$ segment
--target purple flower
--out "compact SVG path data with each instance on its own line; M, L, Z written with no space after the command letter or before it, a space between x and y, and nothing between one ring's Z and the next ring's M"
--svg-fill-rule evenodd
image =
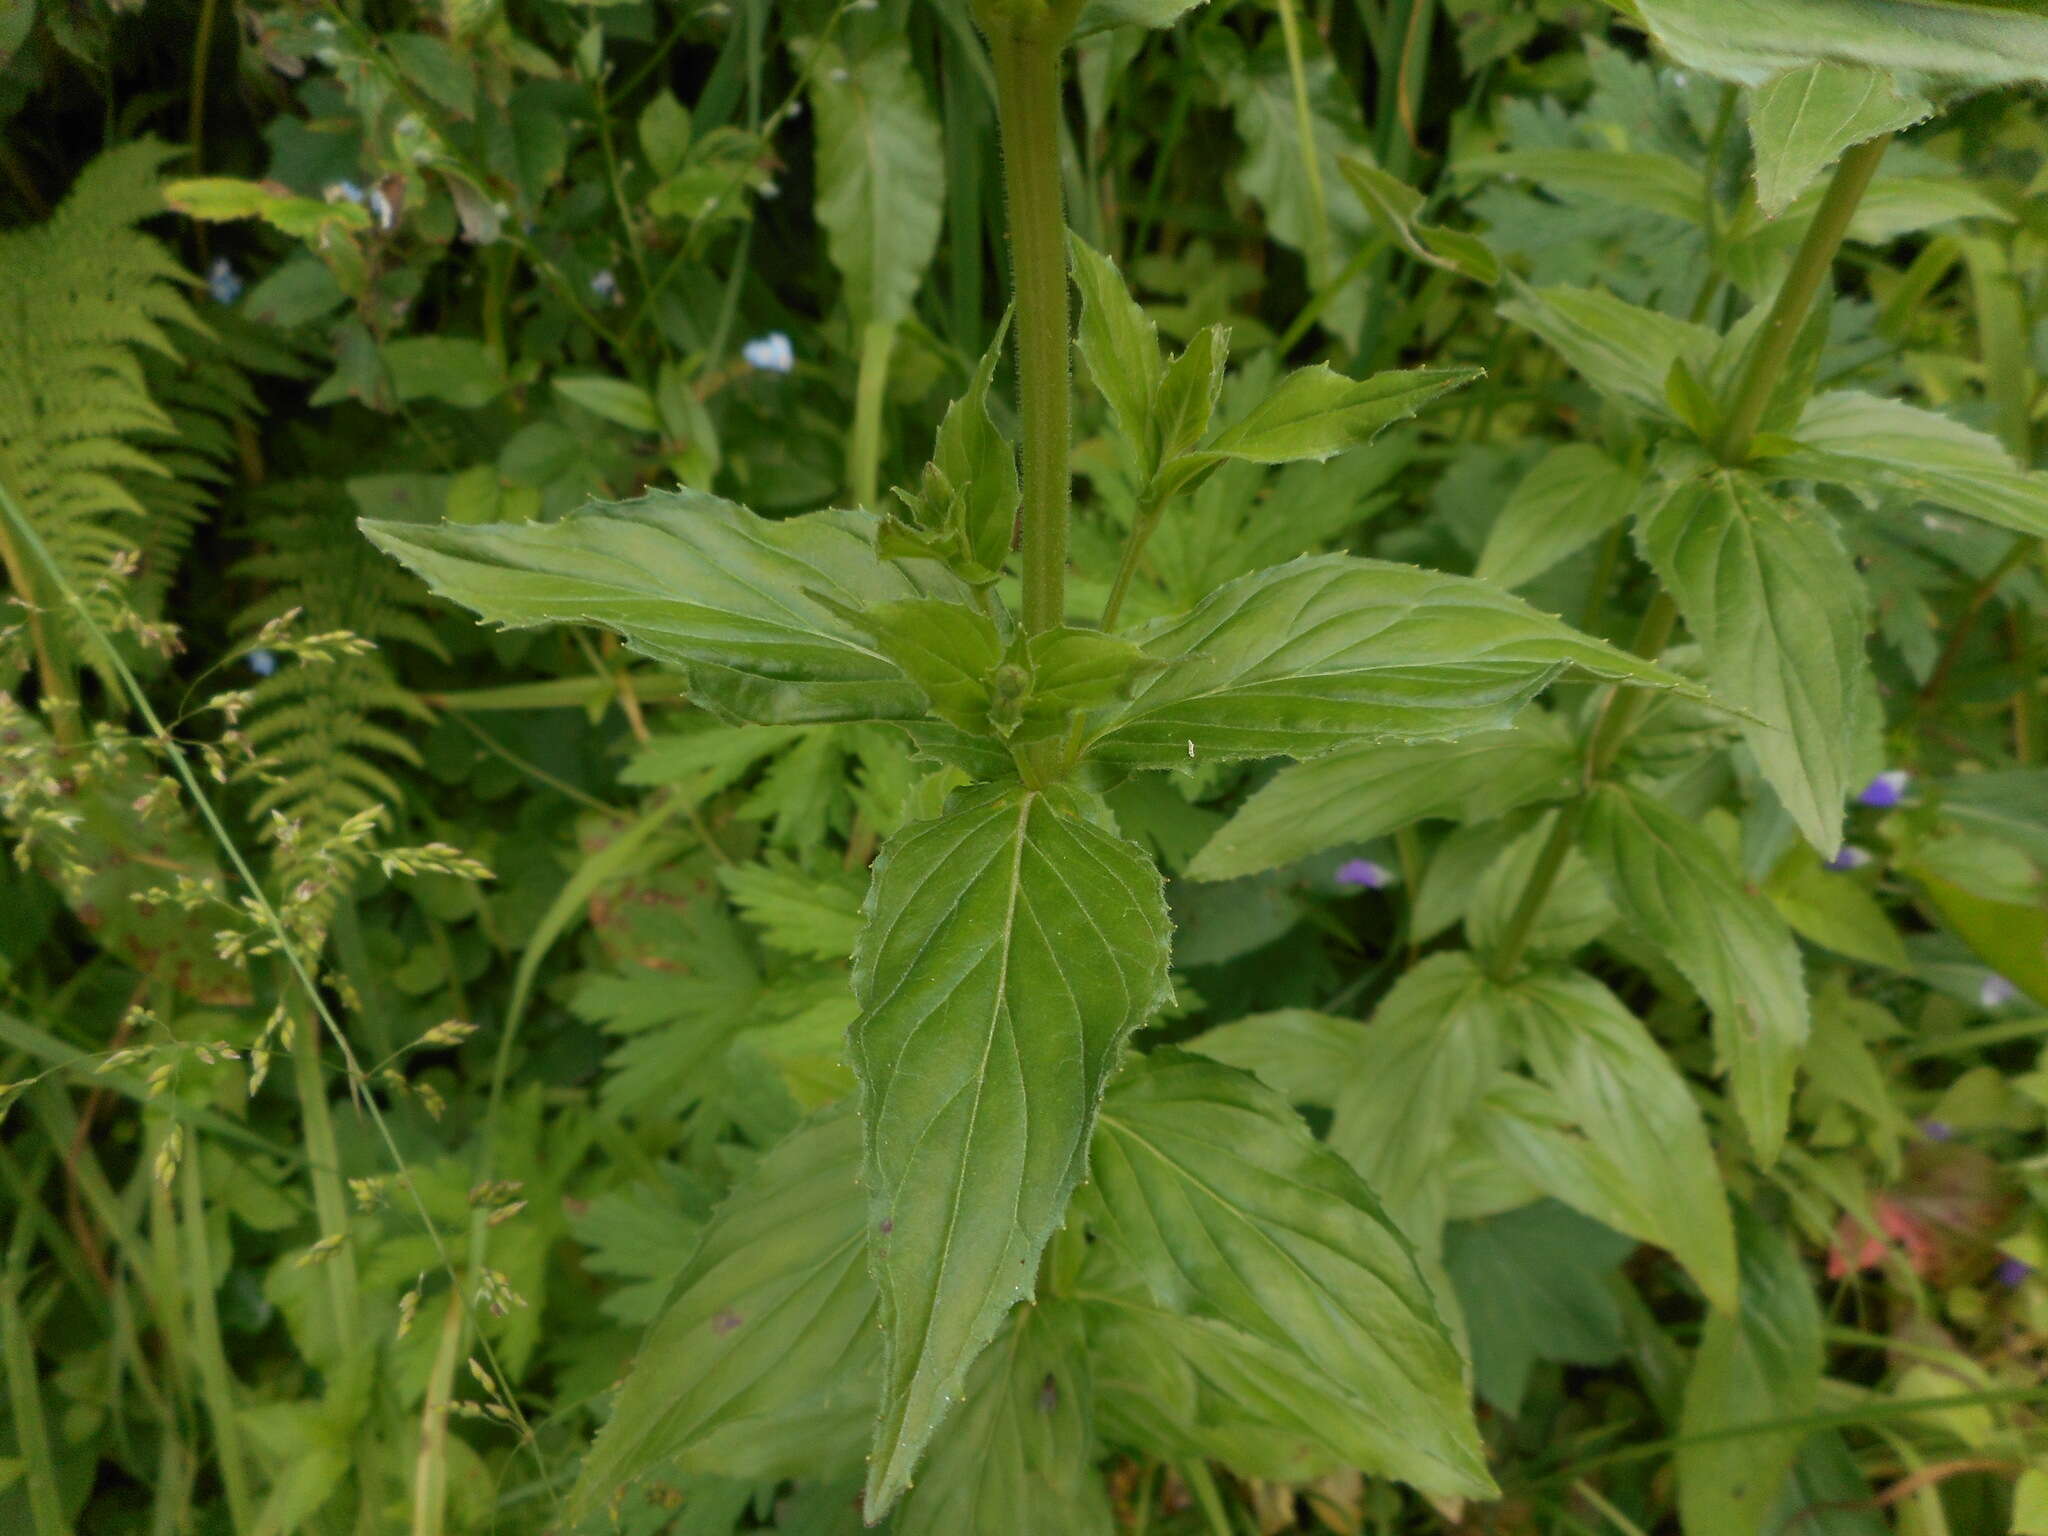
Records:
M1827 861L1826 868L1835 872L1849 872L1873 863L1874 857L1869 851L1851 844L1844 844L1833 857Z
M1894 769L1878 774L1857 796L1859 804L1876 808L1892 808L1902 803L1911 777L1905 770Z
M1980 1005L1988 1009L2000 1007L2015 1001L2020 997L2020 989L2010 980L1996 972L1987 975L1980 985L1978 995Z
M1937 1142L1946 1142L1952 1140L1954 1135L1954 1128L1944 1121L1929 1119L1920 1122L1919 1128L1928 1139Z
M1383 866L1369 859L1355 858L1342 863L1334 872L1333 878L1337 885L1350 888L1380 890L1396 882L1394 874Z
M2015 1289L2023 1283L2035 1272L2034 1267L2019 1259L2007 1256L1998 1266L1995 1277L1999 1284L2009 1289Z

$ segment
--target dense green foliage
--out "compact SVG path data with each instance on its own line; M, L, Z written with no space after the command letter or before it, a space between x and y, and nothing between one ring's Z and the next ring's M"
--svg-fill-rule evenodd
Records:
M2048 1536L2048 965L2047 478L2048 20L1993 0L726 0L446 0L442 5L33 0L0 16L0 815L0 1530L90 1533L1048 1532Z

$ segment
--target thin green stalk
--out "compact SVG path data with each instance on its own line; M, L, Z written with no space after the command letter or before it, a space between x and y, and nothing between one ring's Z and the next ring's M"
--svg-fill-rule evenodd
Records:
M1202 1461L1190 1461L1181 1467L1183 1478L1202 1510L1212 1536L1237 1536L1213 1475L1207 1463Z
M890 363L897 335L896 323L873 321L862 327L855 407L848 452L848 481L856 505L872 510L877 506L882 421Z
M321 1065L320 1021L295 1008L291 1022L296 1085L318 1226L323 1240L334 1239L339 1243L323 1262L336 1336L343 1357L351 1356L359 1344L360 1328L355 1257L346 1240L350 1225L347 1200L340 1172L340 1155Z
M996 77L1011 249L1022 439L1022 622L1026 633L1038 633L1064 623L1069 494L1070 395L1068 278L1059 155L1061 115L1060 56L1071 5L1025 29L993 5L981 6Z
M1164 502L1155 500L1146 503L1139 508L1125 542L1123 553L1100 618L1100 628L1106 632L1114 630L1144 548L1161 519Z
M1723 463L1736 464L1743 462L1815 298L1829 281L1835 258L1860 200L1870 183L1891 139L1886 133L1853 148L1841 159L1774 299L1772 307L1749 352L1731 397L1729 412L1710 448Z
M461 1354L465 1319L459 1293L451 1290L423 1402L413 1487L412 1536L442 1536L445 1526L447 1491L447 1426L456 1364Z
M23 1461L22 1473L36 1536L64 1536L66 1528L55 1472L56 1464L38 1382L43 1378L37 1367L30 1323L20 1304L33 1232L29 1207L25 1204L16 1220L4 1266L0 1271L0 1364L4 1364L13 1434Z
M213 1280L214 1268L208 1237L201 1160L196 1145L182 1158L177 1176L181 1201L181 1222L190 1274L191 1319L201 1397L213 1427L217 1469L225 1492L231 1527L237 1532L248 1531L253 1504L234 1397L232 1376L225 1354Z
M1311 288L1321 288L1328 273L1332 254L1327 198L1320 169L1315 121L1310 102L1295 0L1277 0L1291 84L1298 148L1301 157L1303 181L1309 196L1311 219L1311 247L1307 262Z

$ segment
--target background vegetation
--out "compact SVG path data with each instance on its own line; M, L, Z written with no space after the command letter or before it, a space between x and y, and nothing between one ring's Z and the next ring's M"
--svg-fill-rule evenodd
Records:
M941 0L445 0L442 5L15 1L0 24L0 546L13 599L0 639L0 801L17 858L0 869L0 1530L106 1533L548 1532L672 1283L758 1207L742 1256L835 1218L722 1198L851 1089L849 963L876 850L954 784L881 724L724 725L605 632L481 628L366 541L356 522L522 524L678 483L781 517L917 486L936 428L1002 326L1009 286L992 76L966 7ZM1784 104L1653 46L1640 17L1585 0L1216 0L1078 42L1060 136L1070 226L1115 262L1171 352L1230 328L1219 422L1243 417L1287 367L1484 369L1483 377L1327 463L1224 463L1173 506L1111 597L1145 489L1096 390L1077 391L1074 610L1169 618L1261 566L1335 549L1490 579L1616 645L1646 648L1748 712L1563 682L1505 732L1287 767L1216 759L1108 788L1110 812L1167 872L1174 1001L1140 1037L1255 1074L1379 1191L1466 1353L1492 1497L1413 1489L1332 1440L1320 1393L1374 1395L1274 1348L1206 1357L1089 1303L1090 1414L1012 1337L1024 1430L960 1409L954 1443L1045 1476L1036 1433L1078 1466L1062 1531L2048 1533L2048 1186L2042 1168L2048 1022L2048 727L2043 711L2048 119L2025 89L1897 91L1842 107L1838 132L1771 135ZM587 1529L858 1530L867 1401L663 1452ZM1792 513L1741 503L1704 554L1637 509L1681 445L1733 437ZM1024 1530L940 1442L898 1529ZM1807 269L1820 295L1769 400L1738 377L1773 297ZM1517 1052L1495 1042L1471 989L1517 979ZM1800 263L1861 143L1837 260ZM1579 794L1589 740L1609 786ZM1053 1244L1054 1291L1084 1261Z

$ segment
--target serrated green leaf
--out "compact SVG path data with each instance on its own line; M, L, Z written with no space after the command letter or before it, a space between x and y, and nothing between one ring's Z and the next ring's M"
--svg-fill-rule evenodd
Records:
M2048 537L2048 472L2021 469L1994 437L1949 418L1902 402L1843 390L1815 397L1792 433L1798 447L1769 464L1771 469L1873 491L1915 497L2032 537Z
M914 577L873 551L874 519L863 513L831 511L771 522L717 497L681 490L651 493L631 503L597 503L557 523L466 526L363 521L364 533L441 593L492 621L514 627L553 622L591 623L615 630L634 648L684 672L691 697L729 720L767 724L847 720L917 720L926 713L923 693L862 633L811 592L823 593L840 609L933 595L966 602L967 589L927 564Z
M1029 695L1023 700L1013 740L1023 743L1066 732L1074 715L1108 705L1124 697L1134 681L1154 665L1136 642L1097 631L1063 626L1030 636L1025 648L1031 678Z
M1977 87L2048 78L2048 18L2002 0L1802 0L1795 6L1771 0L1633 0L1656 40L1680 63L1750 87L1823 58L1939 78L1951 84Z
M1715 1311L1708 1316L1685 1388L1677 1454L1678 1500L1685 1536L1751 1536L1764 1529L1807 1431L1802 1428L1727 1434L1776 1420L1799 1420L1817 1407L1824 1361L1822 1322L1814 1290L1791 1231L1743 1212L1738 1223L1741 1261L1739 1305L1732 1311Z
M1788 851L1765 884L1765 894L1789 925L1802 937L1852 959L1902 972L1910 971L1911 962L1897 929L1862 882L1827 868L1809 846L1799 844Z
M846 619L874 637L876 643L930 699L934 714L969 732L987 732L990 697L986 676L1003 661L1004 645L992 621L977 611L938 599L912 599L873 605L860 612L847 610Z
M1777 498L1752 474L1718 468L1653 487L1637 512L1636 541L1702 646L1715 695L1747 712L1741 728L1758 765L1807 839L1829 856L1839 847L1844 803L1878 755L1876 686L1863 648L1869 616L1860 575L1818 507Z
M1340 156L1337 165L1376 222L1414 258L1490 286L1499 281L1501 271L1498 259L1484 241L1470 233L1424 223L1416 219L1424 203L1424 195L1359 154Z
M1219 323L1197 332L1184 350L1168 365L1160 383L1155 416L1159 463L1164 464L1195 448L1208 431L1221 391L1229 346L1229 327Z
M828 252L841 275L856 330L869 324L894 325L905 317L936 249L943 213L946 171L940 127L906 42L899 37L852 58L831 42L792 38L790 45L805 73L818 133L816 218L825 231Z
M1808 1003L1800 959L1788 928L1768 904L1744 886L1717 843L1697 825L1638 791L1609 782L1590 796L1581 843L1627 920L1665 954L1700 994L1712 1012L1716 1048L1739 1114L1762 1163L1773 1163L1783 1143L1791 1095L1809 1027Z
M996 427L986 405L1010 323L1007 314L978 364L966 393L949 406L936 438L932 463L946 487L961 493L962 535L967 553L979 569L972 574L992 580L1009 558L1022 493L1015 449ZM945 509L928 508L933 517Z
M1362 1026L1359 1020L1332 1016L1305 1009L1280 1009L1211 1028L1182 1043L1182 1048L1249 1073L1292 1104L1331 1108L1337 1089L1356 1065Z
M1598 290L1560 287L1524 290L1498 308L1503 317L1534 332L1553 347L1597 391L1664 420L1674 419L1666 398L1666 386L1673 364L1682 357L1702 368L1713 353L1717 337L1707 329L1631 303Z
M821 876L786 859L761 861L721 866L718 877L738 908L768 944L789 954L841 961L850 957L859 932L861 892L849 877Z
M1736 1299L1736 1256L1733 1230L1707 1130L1690 1092L1661 1047L1637 1018L1599 982L1576 971L1543 970L1519 978L1510 989L1510 1006L1517 1040L1535 1077L1550 1089L1600 1162L1600 1177L1621 1231L1669 1250L1692 1275L1714 1307L1732 1309Z
M1167 1048L1124 1076L1105 1100L1094 1149L1091 1207L1103 1213L1102 1235L1117 1245L1162 1307L1223 1322L1296 1356L1346 1408L1344 1422L1322 1427L1364 1469L1446 1495L1486 1496L1492 1491L1463 1385L1462 1365L1408 1245L1359 1176L1316 1140L1282 1100L1244 1073Z
M1158 342L1156 325L1135 302L1111 259L1071 234L1069 240L1073 271L1083 300L1076 343L1095 385L1109 405L1120 432L1138 464L1141 479L1148 478L1156 464L1154 414L1165 364Z
M865 1124L872 1263L880 1291L885 1349L884 1392L869 1475L867 1513L879 1518L903 1491L930 1436L959 1394L967 1371L1010 1307L1031 1290L1040 1251L1061 1219L1083 1166L1100 1096L1128 1034L1148 1019L1165 998L1169 933L1159 876L1142 851L1030 790L980 796L891 840L876 863L853 975L863 1012L850 1037Z
M861 1435L871 1415L879 1341L873 1323L875 1295L863 1261L864 1211L857 1180L861 1128L854 1114L829 1110L770 1151L714 1213L663 1314L644 1343L588 1458L570 1501L573 1516L600 1510L618 1489L664 1464L740 1477L811 1476L857 1463Z
M1383 372L1363 380L1350 379L1321 363L1286 375L1245 417L1219 435L1207 451L1221 457L1267 464L1324 458L1369 442L1388 424L1408 418L1433 399L1480 376L1482 369L1457 367Z
M1491 586L1467 578L1342 555L1302 558L1228 583L1186 614L1131 633L1163 668L1137 681L1128 704L1094 722L1087 750L1099 759L1130 767L1173 767L1192 759L1287 755L1306 757L1362 739L1431 741L1503 726L1567 665L1601 676L1698 692L1669 673L1571 629Z
M1474 574L1511 590L1533 580L1624 518L1641 486L1641 476L1590 443L1556 445L1524 476L1492 525Z
M893 1529L900 1536L961 1536L965 1533L1004 1530L1057 1532L1064 1536L1109 1536L1114 1528L1105 1487L1092 1462L1092 1375L1080 1309L1069 1303L1018 1307L973 1367L961 1406L933 1440L924 1470L903 1503Z
M1865 65L1823 60L1774 76L1746 94L1745 104L1755 158L1758 203L1765 215L1776 216L1846 150L1873 137L1915 124L1933 113L1933 105L1922 96L1900 89L1888 71Z
M1379 837L1417 820L1442 817L1481 822L1531 802L1569 797L1578 783L1578 754L1561 721L1531 712L1511 730L1482 732L1453 742L1367 743L1288 767L1257 791L1199 852L1186 871L1190 879L1221 880L1275 868L1323 849Z
M1431 956L1404 974L1375 1010L1357 1061L1339 1089L1329 1136L1330 1145L1358 1169L1409 1238L1427 1250L1436 1247L1443 1219L1446 1157L1461 1126L1507 1060L1510 1044L1503 1000L1467 952L1447 952Z

